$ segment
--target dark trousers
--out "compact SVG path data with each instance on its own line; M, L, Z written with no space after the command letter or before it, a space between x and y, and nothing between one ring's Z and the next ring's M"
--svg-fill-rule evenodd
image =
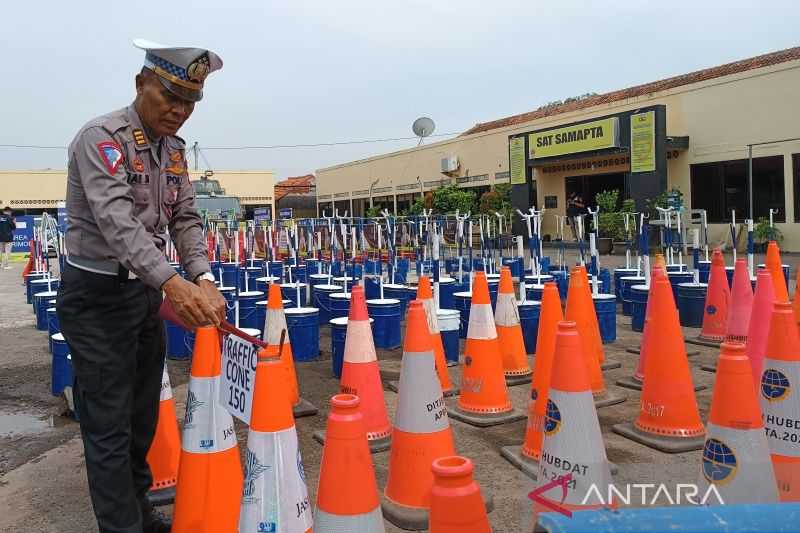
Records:
M57 303L57 312L62 332L70 348L75 377L74 394L80 421L90 493L100 533L142 533L142 510L146 505L145 496L152 483L152 476L146 459L156 428L165 351L163 325L158 313L161 302L161 293L138 280L124 280L120 277L97 274L66 265L62 274Z

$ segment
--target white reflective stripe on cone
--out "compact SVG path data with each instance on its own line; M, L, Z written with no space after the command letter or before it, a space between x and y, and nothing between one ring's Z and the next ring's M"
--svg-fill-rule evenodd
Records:
M762 429L732 429L708 423L707 434L702 457L698 498L704 498L709 484L713 482L721 497L721 503L713 493L703 503L708 504L775 503L779 501L777 486L765 433Z
M519 315L514 294L509 294L499 293L498 297L495 315L495 322L497 326L511 327L519 325L520 323Z
M343 361L353 363L369 363L377 360L373 339L372 330L369 322L365 320L359 321L348 321L345 341Z
M422 301L426 316L429 330L432 334L436 334L440 332L438 324L438 319L434 301L431 299L424 299Z
M471 304L467 335L467 339L475 339L490 340L496 338L497 336L493 312L491 304Z
M277 432L265 433L250 430L248 435L239 531L255 533L261 531L285 533L303 533L312 527L313 522L312 509L308 497L302 460L298 446L295 428L291 428Z
M568 484L566 498L562 503L577 505L601 505L608 497L608 487L612 480L591 391L577 392L564 392L551 388L549 395L548 407L544 422L544 437L538 477L537 488L560 476L572 475L572 481ZM562 491L558 490L558 500L561 500Z
M774 360L766 358L764 362L760 385L760 403L768 442L772 454L794 457L800 456L800 428L793 423L800 418L800 363L794 362ZM786 422L792 422L791 426Z
M173 398L173 392L172 390L168 372L166 363L165 361L162 376L162 381L160 395L160 402L164 402Z
M188 452L201 454L224 451L236 446L237 440L231 415L218 402L219 376L215 377L191 377L186 403L186 410L182 438L182 449Z
M283 309L277 310L268 308L266 314L264 330L266 335L265 342L271 345L278 345L280 342L280 337L283 330L287 330L287 325ZM289 342L288 335L284 340L285 344Z
M317 531L328 533L385 533L385 528L380 506L365 514L348 516L331 514L317 508L314 517L314 526Z
M449 427L449 422L441 386L435 369L433 352L416 353L412 352L403 355L398 392L398 400L394 428L411 433L431 433L440 431Z

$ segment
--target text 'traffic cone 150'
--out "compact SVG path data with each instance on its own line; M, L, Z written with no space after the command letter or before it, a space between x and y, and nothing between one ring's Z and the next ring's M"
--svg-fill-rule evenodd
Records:
M766 434L769 443L774 470L781 501L800 501L800 422L800 351L800 337L797 330L791 304L787 302L776 302L772 316L766 352L761 379L761 406Z
M649 297L652 301L651 319L659 326L653 329L645 365L644 381L640 399L641 404L635 424L617 424L612 427L613 431L642 444L670 453L684 452L703 448L704 428L699 415L692 378L670 283L666 277L660 276L652 280Z
M771 272L775 295L777 301L782 302L789 301L789 297L780 254L780 249L775 241L769 241L767 248L765 263L765 268Z
M257 365L250 427L248 433L245 467L244 486L241 497L239 531L268 531L278 533L311 532L313 517L305 483L305 475L291 407L284 363L280 356L279 346L270 347L260 352Z
M430 465L435 459L455 454L453 439L444 400L434 366L433 348L422 303L418 299L409 303L406 321L407 325L398 396L398 402L392 436L388 478L384 493L386 498L382 508L386 519L404 529L426 528L427 524L427 512L430 506L430 494L433 477Z
M481 490L473 478L473 462L466 457L454 456L439 458L433 462L432 467L434 478L431 494L431 504L429 533L492 533L487 516L487 510L481 495Z
M501 448L501 455L529 476L535 478L538 472L538 463L541 453L543 434L543 423L545 418L555 347L555 341L558 323L562 321L563 317L558 289L554 282L546 282L543 289L537 339L530 399L528 403L528 416L524 441L522 446L506 446Z
M483 271L477 271L474 278L467 336L462 367L461 393L457 405L449 415L454 418L476 426L488 426L506 423L524 418L523 414L514 410L508 394L489 292L487 279Z
M340 392L344 394L352 394L360 397L360 409L364 419L364 424L371 451L375 452L388 449L391 441L391 427L385 405L383 390L364 293L363 286L353 286L344 350L342 373L340 383Z
M279 283L271 283L268 290L268 301L264 329L264 339L270 346L279 346L283 332L288 331L283 304L283 299ZM292 350L289 336L285 334L281 356L289 384L287 391L290 396L290 402L293 407L293 413L295 417L310 416L318 412L315 406L301 397L294 364Z
M538 497L572 511L595 509L605 506L608 502L598 501L597 494L605 498L612 480L610 466L607 459L582 352L583 348L575 322L563 321L558 324L548 404L544 422L544 440L536 486L540 488L555 480L571 474L571 480L554 490L544 492ZM550 512L550 508L540 502L534 501L534 521L539 513ZM596 491L590 490L593 485Z
M531 382L531 370L528 362L511 273L509 266L504 266L501 271L497 304L494 316L504 371L508 385L515 385Z
M746 260L744 259L737 259L735 266L731 296L728 312L726 331L726 342L746 343L747 335L753 304L753 297L752 286Z
M724 259L720 250L715 248L712 257L712 261L705 303L703 322L699 339L707 341L718 342L724 341L727 323L728 306L730 298L730 290L725 269Z
M760 268L757 274L756 287L746 344L746 351L751 367L753 382L757 397L760 397L763 363L766 352L770 325L775 301L774 291L770 271Z
M434 351L436 370L443 393L447 396L451 395L456 392L452 384L447 370L447 366L442 339L438 324L438 320L435 302L428 277L423 275L419 280L418 286L417 297L422 303L427 317L428 327L432 337L432 342Z
M146 459L152 472L153 482L148 498L153 505L161 505L171 503L174 499L175 487L177 480L181 450L181 441L176 416L174 400L167 367L165 362L163 371L160 398L159 412L155 435Z
M779 500L758 400L752 389L751 369L743 345L723 343L718 361L701 467L700 493L705 495L709 484L713 484L719 494L721 501L713 497L708 498L706 503L716 504L775 503Z
M218 402L221 358L219 333L215 327L201 327L196 330L190 380L183 429L180 465L173 517L172 532L177 533L217 533L225 531L236 532L239 516L239 506L243 483L238 444L232 417Z
M326 429L326 439L321 462L314 521L315 530L320 531L359 533L383 533L385 529L379 502L379 496L370 452L363 424L363 417L359 409L360 400L356 395L340 394L331 398L331 408Z

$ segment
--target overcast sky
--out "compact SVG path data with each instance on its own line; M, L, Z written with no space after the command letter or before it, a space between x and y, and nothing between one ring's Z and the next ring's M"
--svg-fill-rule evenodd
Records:
M410 136L413 119L426 114L435 120L437 133L461 132L477 123L532 110L545 103L588 92L604 92L799 45L800 1L601 1L404 0L394 2L337 0L247 1L47 1L4 3L0 24L0 144L66 146L80 126L93 117L127 105L134 97L134 75L142 65L143 53L130 44L136 36L164 43L207 47L223 57L224 69L208 77L204 98L180 133L189 144L198 141L201 147L319 143ZM342 146L239 151L205 150L209 165L217 169L273 169L279 178L311 172L321 167L416 145L415 140ZM66 151L0 148L0 169L66 168Z

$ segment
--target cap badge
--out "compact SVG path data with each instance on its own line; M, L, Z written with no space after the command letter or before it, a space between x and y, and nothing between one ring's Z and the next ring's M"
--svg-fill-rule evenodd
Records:
M189 65L186 71L189 80L198 83L203 83L209 73L210 69L209 60L207 56L203 56Z

